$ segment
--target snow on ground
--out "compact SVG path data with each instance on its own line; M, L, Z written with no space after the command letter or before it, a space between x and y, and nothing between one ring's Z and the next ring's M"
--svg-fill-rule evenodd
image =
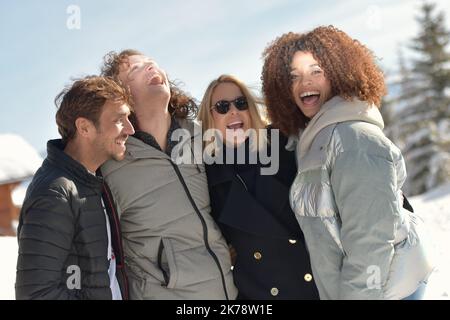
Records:
M424 299L443 300L441 299L450 300L450 249L448 248L450 243L450 183L430 191L424 194L409 199L413 206L416 212L420 214L425 222L432 238L436 255L436 270L430 278ZM14 237L0 237L0 251L2 254L2 262L0 265L0 300L10 299L14 299L15 295L14 291L15 271L17 260L17 239Z
M0 237L0 251L2 255L2 262L0 265L0 300L8 300L15 299L15 293L14 288L16 268L18 247L16 237Z
M436 264L436 269L430 278L428 284L425 299L442 300L440 299L450 300L450 251L449 247L450 243L450 183L430 191L424 194L410 198L410 201L414 209L424 220L428 230L434 247Z

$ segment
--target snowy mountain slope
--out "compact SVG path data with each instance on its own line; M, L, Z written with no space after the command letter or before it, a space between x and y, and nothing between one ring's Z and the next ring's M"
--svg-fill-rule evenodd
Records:
M419 213L425 222L434 246L436 262L436 269L429 280L427 291L425 295L426 299L450 299L450 208L450 184L446 184L421 195L410 198L411 203L414 208L415 212Z

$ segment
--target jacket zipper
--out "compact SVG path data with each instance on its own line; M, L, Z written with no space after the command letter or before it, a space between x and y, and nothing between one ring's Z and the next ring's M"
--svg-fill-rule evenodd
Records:
M214 253L209 244L207 231L208 231L206 223L197 206L191 194L177 165L170 159L168 159L175 171L182 185L189 200L191 204L198 216L201 222L203 230L203 236L205 245L208 252L212 257L217 265L218 269L219 269L226 299L229 300L228 294L226 286L224 274L219 261L216 254Z

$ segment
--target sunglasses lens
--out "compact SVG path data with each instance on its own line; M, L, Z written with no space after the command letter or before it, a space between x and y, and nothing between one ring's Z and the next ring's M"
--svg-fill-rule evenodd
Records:
M233 101L221 100L217 102L214 106L216 111L220 114L225 114L230 110L231 104L232 103L234 103L235 107L240 111L249 109L248 108L248 103L245 97L238 97Z
M248 104L246 99L244 97L240 97L236 99L234 103L235 103L235 105L238 110L246 110L248 108Z
M229 110L230 106L230 102L229 102L225 100L220 100L222 101L218 101L215 105L215 108L218 113L222 114L226 114Z

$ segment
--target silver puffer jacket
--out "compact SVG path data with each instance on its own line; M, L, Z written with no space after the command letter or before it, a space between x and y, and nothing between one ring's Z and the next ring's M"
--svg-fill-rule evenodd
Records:
M432 270L424 240L421 220L414 214L404 209L401 189L406 177L405 164L400 151L382 132L384 124L378 109L358 100L346 101L339 97L334 97L323 106L301 135L297 147L298 172L290 193L291 206L304 233L311 258L312 268L321 299L401 299L413 293L422 281L426 281Z

